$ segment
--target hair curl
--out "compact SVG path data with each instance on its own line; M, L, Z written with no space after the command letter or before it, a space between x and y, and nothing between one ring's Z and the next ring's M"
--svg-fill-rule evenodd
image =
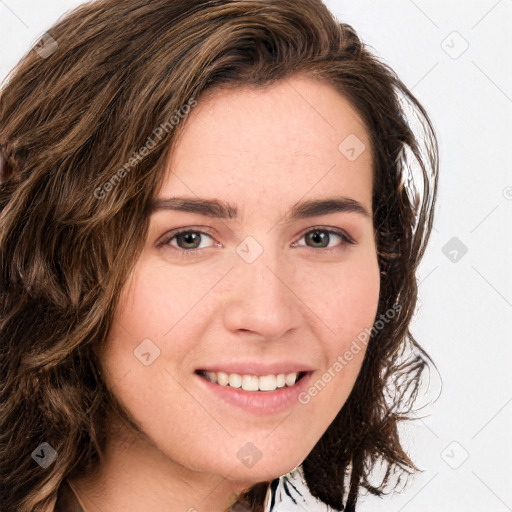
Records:
M379 496L391 482L417 470L401 446L397 426L411 412L423 371L432 362L408 329L417 299L416 271L430 236L437 188L438 148L432 125L423 107L395 74L363 45L353 28L336 20L320 0L100 0L80 6L48 30L59 46L47 59L32 50L19 62L0 91L0 132L2 139L0 202L0 454L0 509L9 512L52 511L62 479L95 468L106 434L105 413L118 405L99 374L99 358L112 323L117 298L146 238L150 202L162 180L163 170L180 126L173 130L102 199L95 194L144 143L153 130L190 99L213 87L265 86L299 73L327 81L352 103L363 118L371 138L374 165L373 216L381 281L378 315L399 305L397 315L371 336L359 376L345 405L302 464L310 492L328 505L353 512L361 487ZM44 472L29 456L41 442L48 442L59 454L55 462ZM251 488L245 495L255 510L261 510L266 483ZM415 137L406 110L416 113L421 134ZM376 481L371 469L383 464L383 476Z

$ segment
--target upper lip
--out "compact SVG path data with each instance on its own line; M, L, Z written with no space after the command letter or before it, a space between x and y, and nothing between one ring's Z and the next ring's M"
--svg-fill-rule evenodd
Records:
M295 372L309 372L314 370L309 364L304 363L287 361L271 363L262 363L246 361L247 362L231 362L210 364L197 368L197 371L221 372L220 371L230 374L234 373L242 375L252 375L259 376L283 374L287 374Z

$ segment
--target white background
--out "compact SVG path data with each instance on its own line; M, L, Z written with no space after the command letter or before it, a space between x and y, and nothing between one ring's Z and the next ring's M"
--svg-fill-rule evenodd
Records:
M436 127L440 141L441 161L439 196L431 242L419 272L421 307L412 327L414 335L438 365L443 381L443 389L439 400L421 413L429 415L404 428L404 439L415 463L425 472L418 473L403 492L384 499L364 498L358 511L422 512L443 511L457 512L512 511L512 444L510 435L512 420L512 346L510 333L512 313L512 175L511 171L512 123L512 0L433 1L419 0L353 1L327 0L327 4L339 19L353 25L361 37L386 62L392 66L427 109ZM82 2L73 0L36 1L32 0L0 0L0 81L18 60L58 18ZM454 263L443 253L443 249L454 236L458 259ZM432 385L432 395L437 394L438 386ZM468 249L462 257L461 243Z

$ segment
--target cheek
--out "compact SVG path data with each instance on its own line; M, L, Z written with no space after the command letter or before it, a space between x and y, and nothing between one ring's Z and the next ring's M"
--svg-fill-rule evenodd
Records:
M192 287L190 282L191 276L185 272L171 272L168 266L156 265L139 265L130 278L122 292L115 313L114 331L118 332L121 337L138 339L140 343L145 337L160 342L167 336L172 335L172 329L184 318L188 315L195 305L208 290L212 286L211 279L196 279Z
M341 323L338 327L342 330L344 339L347 335L353 337L366 328L373 325L377 311L380 289L380 275L377 263L373 265L369 265L363 268L355 268L352 272L348 272L340 279L341 281L339 288L339 300L337 304Z
M325 283L324 292L316 294L316 311L321 318L323 326L322 330L324 334L317 337L322 340L326 363L308 391L308 396L317 397L317 404L323 403L323 407L332 420L342 406L350 393L360 370L377 313L380 290L380 273L376 256L370 253L358 260L342 266L328 276L324 276Z
M326 274L316 273L316 279L311 279L302 293L306 295L313 311L317 314L333 341L333 346L340 350L350 339L355 337L361 332L373 325L377 312L380 290L380 274L376 256L368 255L363 255L360 260L355 260L339 266Z

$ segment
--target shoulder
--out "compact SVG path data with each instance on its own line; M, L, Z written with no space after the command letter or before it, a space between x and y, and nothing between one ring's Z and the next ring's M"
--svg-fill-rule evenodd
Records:
M84 512L84 511L68 482L65 479L61 484L58 492L58 496L56 504L53 512Z
M309 512L339 512L320 501L310 494L300 465L293 470L277 479L272 482L266 497L264 509L265 512L301 512L305 510Z

